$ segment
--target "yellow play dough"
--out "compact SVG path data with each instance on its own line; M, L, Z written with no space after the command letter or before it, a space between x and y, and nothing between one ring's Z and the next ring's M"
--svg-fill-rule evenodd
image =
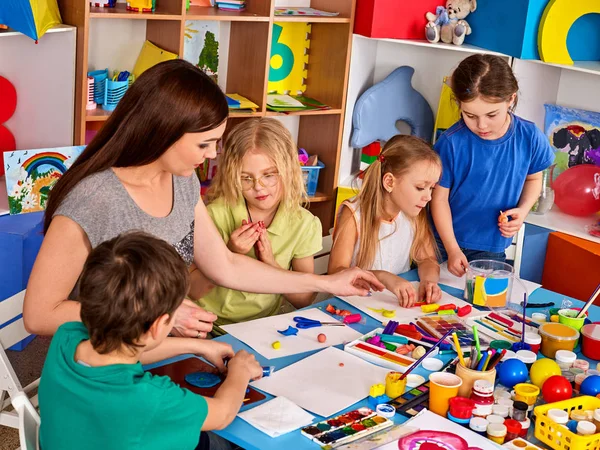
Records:
M275 349L279 349L281 346L280 342L278 341L276 341L272 343L272 348Z
M546 62L558 64L572 65L573 63L568 51L567 44L567 37L570 29L575 22L580 18L585 15L593 13L600 13L600 2L597 0L551 0L546 7L540 23L538 35L538 46L541 59Z

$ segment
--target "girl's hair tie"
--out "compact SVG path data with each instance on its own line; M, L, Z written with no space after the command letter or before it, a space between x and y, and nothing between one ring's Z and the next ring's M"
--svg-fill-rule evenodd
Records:
M383 163L385 160L385 158L383 154L379 154L377 157L377 160L381 163Z

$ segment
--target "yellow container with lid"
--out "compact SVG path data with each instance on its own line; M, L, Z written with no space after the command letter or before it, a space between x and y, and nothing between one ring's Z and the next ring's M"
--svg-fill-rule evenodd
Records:
M542 338L541 349L541 353L548 358L554 358L557 351L560 350L564 350L573 351L579 338L580 334L577 330L566 325L558 323L547 322L539 326L539 333Z

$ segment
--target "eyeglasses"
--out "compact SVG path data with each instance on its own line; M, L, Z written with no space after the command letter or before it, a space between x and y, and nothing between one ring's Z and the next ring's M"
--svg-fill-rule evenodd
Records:
M279 173L269 173L256 178L244 176L240 178L241 185L243 192L254 188L257 182L264 188L271 187L276 185L278 181Z

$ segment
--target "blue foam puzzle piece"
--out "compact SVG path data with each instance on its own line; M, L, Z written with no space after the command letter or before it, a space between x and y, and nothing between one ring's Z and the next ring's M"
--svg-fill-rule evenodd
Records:
M362 94L356 103L353 115L353 128L351 144L354 148L361 148L376 141L384 142L400 133L396 126L397 121L407 122L411 129L411 134L431 142L434 126L434 114L426 99L416 90L412 86L411 82L415 69L407 65L396 69L382 81L374 85Z

